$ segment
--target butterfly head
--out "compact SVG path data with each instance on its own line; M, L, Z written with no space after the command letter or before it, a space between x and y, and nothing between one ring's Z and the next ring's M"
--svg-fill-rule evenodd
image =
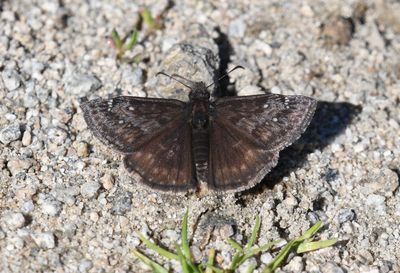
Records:
M191 101L194 100L209 100L210 96L210 92L207 89L207 87L204 82L192 82L190 85L189 90L190 88L189 98Z

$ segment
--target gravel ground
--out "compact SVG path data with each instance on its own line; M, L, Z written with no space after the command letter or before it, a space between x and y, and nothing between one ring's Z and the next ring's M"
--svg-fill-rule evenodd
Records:
M219 250L218 262L225 265L233 255L225 240L228 236L243 242L249 234L257 213L262 217L261 242L282 238L287 240L299 235L319 219L326 223L320 238L339 238L339 243L333 247L292 258L279 272L400 272L400 195L399 191L400 155L400 16L400 3L395 1L264 1L260 0L222 1L91 1L10 0L0 2L0 265L1 272L146 272L145 267L129 252L134 246L144 250L134 231L139 230L171 248L179 237L181 220L186 209L190 207L190 225L193 236L193 253L200 260L210 246ZM278 166L255 188L241 193L199 198L194 195L164 195L136 184L124 171L119 156L93 138L83 119L78 99L127 95L187 98L170 82L154 77L162 68L168 72L179 71L193 79L210 80L238 63L248 69L231 74L230 81L221 84L225 92L237 91L240 95L269 92L312 96L320 102L315 117L306 133L294 145L282 152ZM153 30L145 26L140 32L138 44L119 61L106 37L114 27L124 35L140 23L139 10L145 6L155 15L160 15L163 29ZM186 52L173 44L188 41L197 51ZM269 253L257 258L258 263L266 263L272 258ZM203 249L204 235L211 234L207 247ZM140 63L129 63L129 59L139 54Z

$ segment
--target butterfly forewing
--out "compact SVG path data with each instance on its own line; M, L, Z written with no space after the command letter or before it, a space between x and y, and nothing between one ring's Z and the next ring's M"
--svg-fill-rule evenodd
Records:
M97 99L82 103L81 107L84 113L84 117L88 126L96 137L104 143L123 153L131 153L148 141L168 124L178 119L182 119L182 115L187 115L185 112L185 104L177 100L154 99L135 97L123 96L108 100Z
M241 131L254 141L256 141L263 149L273 151L279 151L291 144L300 137L310 123L316 107L316 101L312 98L301 96L286 96L274 94L252 96L223 98L216 101L216 119L223 118L230 122Z
M215 109L210 124L210 152L209 163L210 173L209 186L217 191L232 190L242 190L253 186L261 180L278 162L279 151L288 146L298 139L310 122L316 107L316 101L310 98L301 96L287 96L272 94L267 95L223 98L216 101L214 105Z

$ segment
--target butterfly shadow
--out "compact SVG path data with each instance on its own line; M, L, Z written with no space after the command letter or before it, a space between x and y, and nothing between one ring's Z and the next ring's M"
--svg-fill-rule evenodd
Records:
M344 132L348 125L350 125L362 110L361 106L356 105L346 102L334 102L318 101L317 109L309 126L303 135L292 145L280 152L280 156L277 166L256 186L243 192L242 196L260 194L267 188L271 189L277 184L281 182L283 178L287 176L293 171L297 169L303 165L306 159L307 155L317 150L321 150L328 145L333 142L336 137Z

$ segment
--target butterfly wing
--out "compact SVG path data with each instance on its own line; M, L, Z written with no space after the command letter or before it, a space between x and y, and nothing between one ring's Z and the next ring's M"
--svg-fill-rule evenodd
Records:
M195 186L193 175L190 132L190 126L187 116L186 104L176 100L141 98L137 97L117 97L110 100L98 99L82 103L82 107L86 121L93 134L104 143L125 154L124 163L127 170L141 182L151 187L166 191L175 191L186 190Z
M230 190L241 190L251 187L257 183L277 164L280 151L291 144L300 137L309 124L316 108L316 103L314 99L302 96L286 96L275 94L223 98L216 101L210 131L210 170L209 187L217 191Z
M83 102L81 105L86 123L96 137L105 144L122 153L130 153L141 147L143 143L148 141L154 134L162 130L168 124L180 118L185 107L185 104L177 100L155 99L125 96L120 96L109 100L99 99Z

